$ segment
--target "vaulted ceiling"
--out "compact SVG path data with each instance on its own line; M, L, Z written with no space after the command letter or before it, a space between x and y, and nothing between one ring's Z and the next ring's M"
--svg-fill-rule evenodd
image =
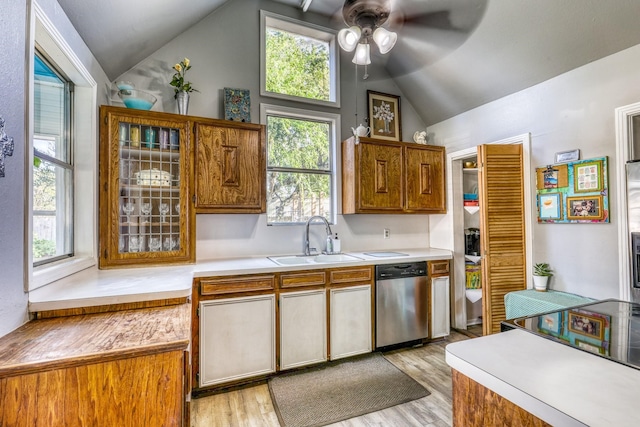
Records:
M583 65L640 43L640 0L391 0L392 15L385 27L398 32L399 41L391 52L383 57L372 47L372 66L384 66L426 124L433 124L478 106L521 90ZM230 0L58 0L67 15L109 77L113 80L146 58L169 41ZM327 23L337 29L344 27L340 12L344 0L312 0L307 13L329 16ZM302 0L273 0L299 9ZM170 26L157 24L161 22L171 22Z

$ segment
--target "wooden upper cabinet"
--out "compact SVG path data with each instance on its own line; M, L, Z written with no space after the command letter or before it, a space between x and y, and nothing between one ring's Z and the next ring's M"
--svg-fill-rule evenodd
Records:
M195 216L192 203L192 141L188 116L107 106L100 106L100 242L99 267L105 268L155 264L190 263L195 261Z
M444 147L420 145L411 143L380 141L362 137L357 145L354 137L342 142L342 174L343 214L364 213L445 213Z
M361 140L361 143L355 146L355 173L356 177L355 188L355 212L378 211L392 213L402 211L403 198L402 159L402 147L386 143L370 143Z
M412 211L428 213L446 213L446 206L444 178L444 147L419 145L420 146L409 146L405 146L406 194L406 209Z
M195 162L195 190L196 200L195 207L197 213L266 213L266 159L265 128L261 125L215 120L204 121L198 120L195 124L196 153Z

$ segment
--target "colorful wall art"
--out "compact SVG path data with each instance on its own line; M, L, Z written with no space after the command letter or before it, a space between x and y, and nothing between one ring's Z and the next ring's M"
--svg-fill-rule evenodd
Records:
M607 167L607 157L597 158L552 165L536 168L537 205L538 223L609 223L609 212Z

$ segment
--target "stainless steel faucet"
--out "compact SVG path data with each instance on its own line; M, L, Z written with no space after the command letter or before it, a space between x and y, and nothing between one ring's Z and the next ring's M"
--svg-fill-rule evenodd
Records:
M316 220L321 220L325 225L328 238L333 235L328 221L322 216L317 216L317 215L309 218L306 224L305 228L304 245L305 243L304 255L308 256L311 255L311 251L309 239L309 228L310 224ZM325 253L331 253L333 252L331 248L325 248Z

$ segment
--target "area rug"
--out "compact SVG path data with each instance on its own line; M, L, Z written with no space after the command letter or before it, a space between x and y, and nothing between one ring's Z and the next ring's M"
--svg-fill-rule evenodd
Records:
M389 362L378 352L364 356L333 362L318 367L277 376L270 379L268 383L274 407L282 427L306 427L321 426L372 412L421 398L430 394L423 386Z

